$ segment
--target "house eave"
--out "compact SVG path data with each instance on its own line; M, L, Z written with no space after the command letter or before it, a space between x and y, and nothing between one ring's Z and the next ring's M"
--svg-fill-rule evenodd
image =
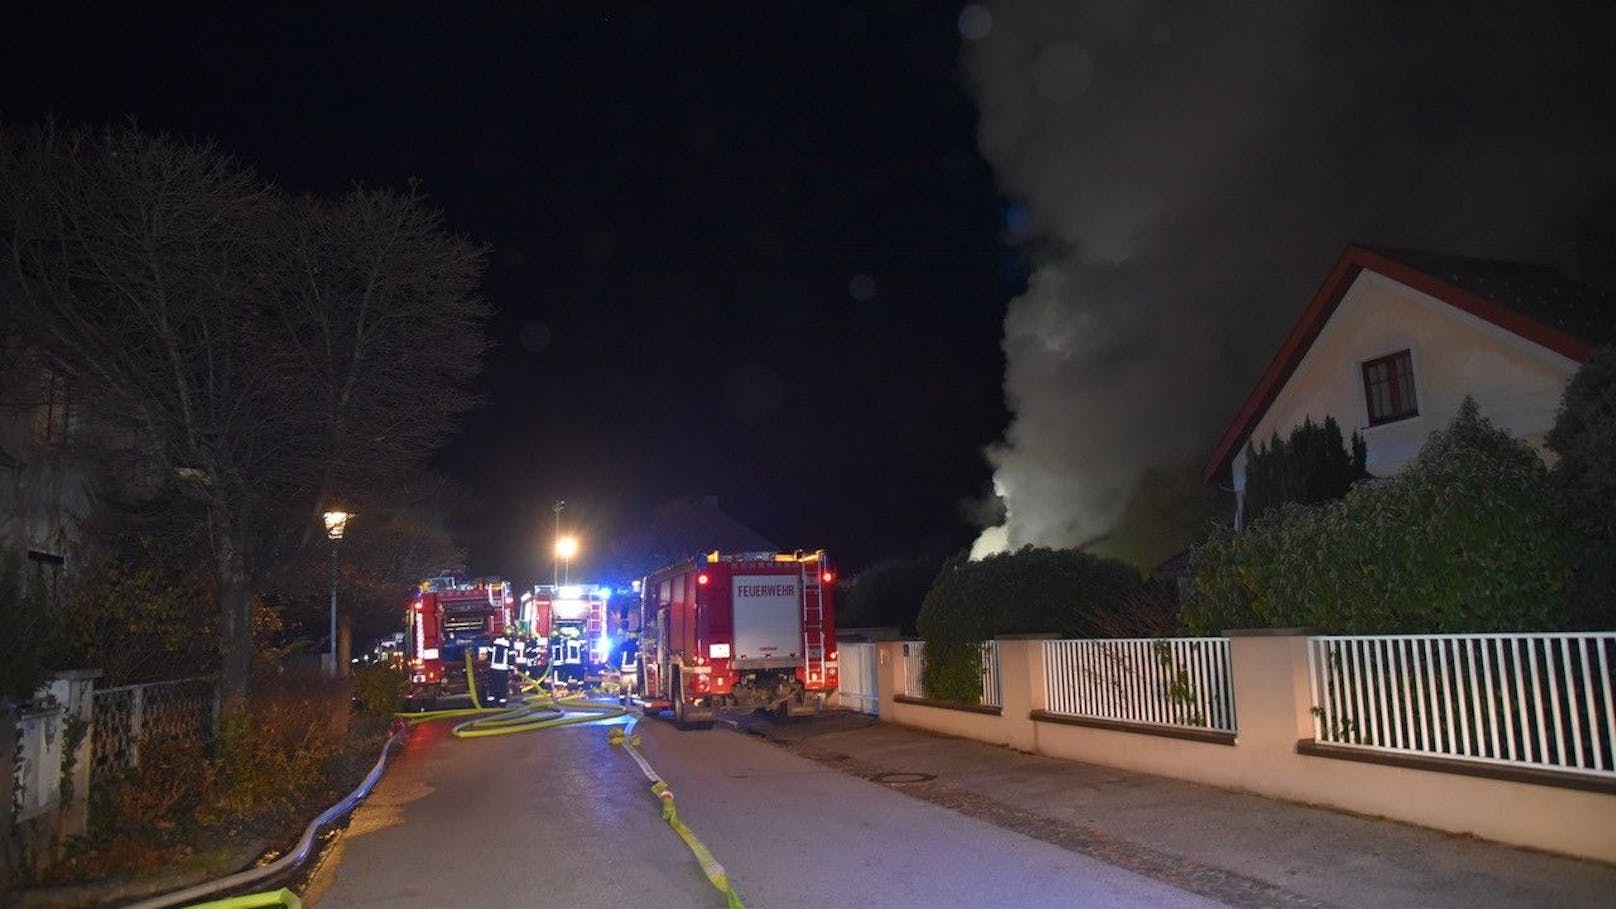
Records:
M1366 268L1578 362L1585 362L1593 355L1594 344L1482 298L1445 281L1362 246L1350 245L1342 254L1219 439L1201 474L1207 484L1231 475L1233 460L1295 371L1362 270Z

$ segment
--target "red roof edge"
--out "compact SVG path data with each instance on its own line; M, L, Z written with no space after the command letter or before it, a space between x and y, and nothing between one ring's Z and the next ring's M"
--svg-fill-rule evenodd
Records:
M1355 260L1355 253L1368 251L1356 246L1349 246L1333 267L1286 338L1220 438L1202 473L1203 481L1210 483L1228 470L1237 451L1295 369L1363 266Z
M1209 484L1228 471L1237 452L1295 370L1361 270L1367 268L1569 358L1585 363L1592 355L1594 345L1477 296L1436 277L1358 245L1348 245L1219 440L1201 475Z

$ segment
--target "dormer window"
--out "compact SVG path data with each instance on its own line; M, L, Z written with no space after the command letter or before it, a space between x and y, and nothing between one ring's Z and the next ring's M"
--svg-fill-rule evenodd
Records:
M1362 370L1369 425L1373 426L1417 416L1418 412L1411 352L1406 349L1397 353L1364 362Z

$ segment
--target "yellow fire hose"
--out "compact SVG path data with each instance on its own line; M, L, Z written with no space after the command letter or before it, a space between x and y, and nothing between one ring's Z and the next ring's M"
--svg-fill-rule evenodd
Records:
M520 705L510 708L483 707L478 694L473 656L468 652L465 657L468 688L473 707L431 711L397 715L412 724L446 718L471 717L452 728L451 734L458 738L472 738L517 733L614 718L626 714L627 710L621 706L600 704L590 701L583 695L567 698L558 698L543 694L545 678L536 679L521 673L521 689L535 692L533 696L525 697Z
M266 909L266 907L285 907L285 909L301 909L302 905L301 900L288 889L282 888L276 891L241 895L192 905L185 909Z
M638 750L640 737L632 733L636 720L631 720L626 728L614 727L608 733L608 743L622 747L636 762L644 774L652 783L650 790L659 800L664 819L693 853L710 883L725 896L728 909L746 909L732 885L725 870L695 833L679 819L672 791Z

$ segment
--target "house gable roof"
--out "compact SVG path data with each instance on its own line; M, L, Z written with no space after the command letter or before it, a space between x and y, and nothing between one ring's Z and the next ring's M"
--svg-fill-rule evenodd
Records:
M1360 273L1366 268L1574 360L1585 363L1598 346L1616 342L1616 295L1569 279L1553 268L1352 245L1338 259L1218 442L1201 475L1207 483L1226 473L1240 448L1294 372Z

